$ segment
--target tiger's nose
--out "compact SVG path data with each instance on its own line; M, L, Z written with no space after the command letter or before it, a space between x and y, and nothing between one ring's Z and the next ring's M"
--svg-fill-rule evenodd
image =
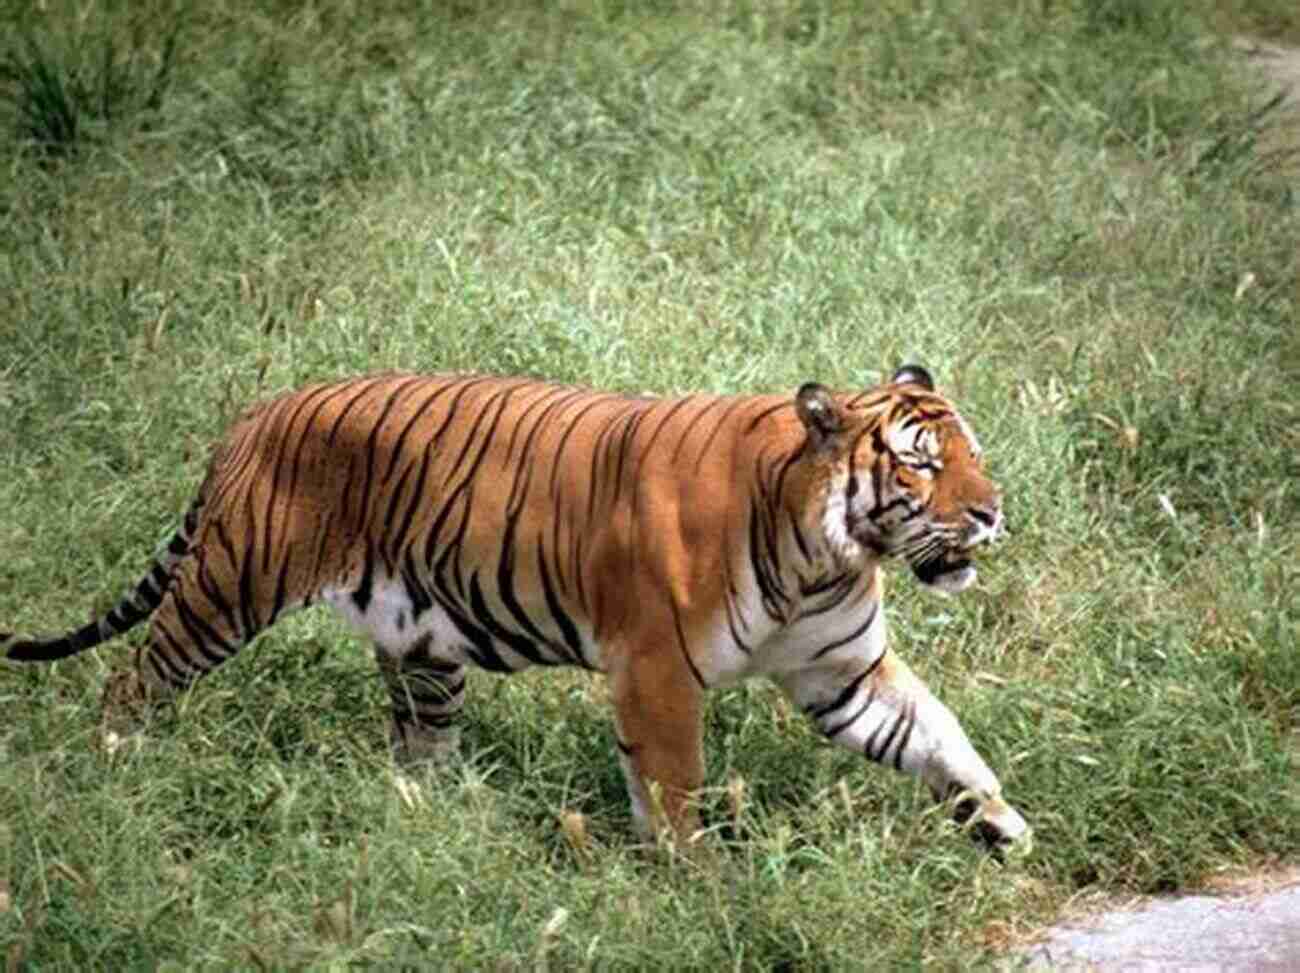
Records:
M990 542L998 538L1004 532L1004 518L999 503L984 505L973 505L966 510L967 528L963 539L965 546L971 547Z

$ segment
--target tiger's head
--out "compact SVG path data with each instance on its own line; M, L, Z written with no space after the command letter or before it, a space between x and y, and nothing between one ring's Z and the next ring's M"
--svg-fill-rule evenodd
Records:
M950 402L935 392L932 377L921 366L907 365L897 370L887 384L867 395L839 401L825 388L813 382L799 388L795 408L806 431L805 455L817 469L826 496L822 524L827 543L839 559L851 564L870 552L879 557L897 556L906 561L922 585L946 595L961 592L976 580L971 552L996 538L1004 530L1000 491L983 473L980 448L971 429Z

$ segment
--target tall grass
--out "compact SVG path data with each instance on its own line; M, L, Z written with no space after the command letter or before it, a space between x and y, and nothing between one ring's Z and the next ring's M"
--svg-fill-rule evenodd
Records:
M645 854L633 842L600 680L569 672L473 679L462 761L411 782L387 757L381 693L366 651L321 613L291 618L203 685L140 744L106 755L95 736L98 691L128 647L108 647L51 668L0 671L0 938L12 964L60 968L378 966L820 969L981 964L1083 889L1125 893L1191 888L1218 870L1295 858L1300 844L1300 614L1297 610L1297 218L1294 191L1257 147L1273 91L1234 75L1222 36L1285 14L1267 4L794 2L338 3L317 7L236 0L200 6L156 2L126 6L7 5L0 97L0 285L0 623L32 633L75 625L133 581L194 490L210 442L247 401L310 379L390 367L521 372L633 391L792 389L809 378L844 387L871 384L903 359L927 362L974 422L1006 493L1013 534L961 600L928 601L900 576L889 596L899 648L960 717L1038 830L1035 857L1007 867L979 856L910 783L829 749L762 684L716 694L709 716L706 813L716 854L703 863Z

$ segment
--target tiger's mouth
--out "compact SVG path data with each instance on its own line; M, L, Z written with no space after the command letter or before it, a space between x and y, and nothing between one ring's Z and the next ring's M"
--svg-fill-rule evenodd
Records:
M915 576L925 586L943 594L955 594L967 588L975 581L977 574L970 557L960 551L942 551L911 564Z

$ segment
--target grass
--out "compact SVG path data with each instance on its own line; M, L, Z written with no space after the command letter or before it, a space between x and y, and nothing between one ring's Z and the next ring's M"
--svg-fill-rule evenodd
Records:
M13 31L0 64L0 284L0 622L24 632L69 628L133 582L195 489L208 446L243 403L313 378L391 367L524 372L631 391L792 389L808 378L843 387L871 384L904 359L925 361L973 420L1005 489L1013 534L961 600L929 601L901 577L891 587L895 640L954 710L1038 830L1032 859L1002 867L970 848L912 784L828 748L762 684L716 694L708 720L709 787L703 798L717 853L701 864L644 854L634 844L600 681L570 672L473 679L462 760L412 789L387 759L380 689L366 653L326 614L295 616L206 683L142 745L107 755L94 744L98 692L122 645L47 668L0 671L0 940L13 968L343 967L830 969L983 966L1082 890L1122 894L1194 888L1220 870L1295 860L1300 852L1297 384L1297 200L1259 142L1272 92L1234 75L1225 40L1234 29L1295 38L1289 4L908 2L622 2L290 5L234 0L200 7L157 1L126 6L0 5Z

